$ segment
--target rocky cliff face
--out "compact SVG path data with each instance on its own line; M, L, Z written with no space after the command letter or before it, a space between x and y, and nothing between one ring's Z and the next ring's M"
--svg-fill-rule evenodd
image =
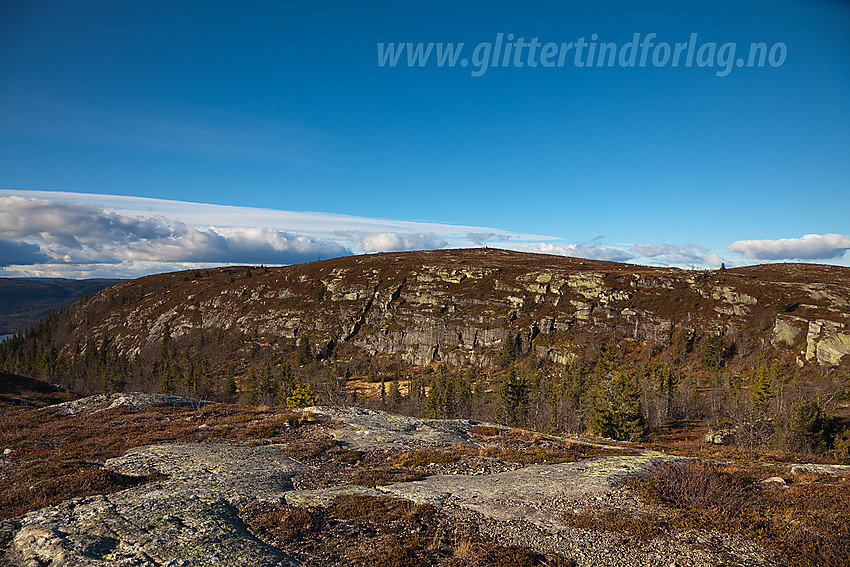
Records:
M745 334L761 348L770 345L798 364L832 365L850 361L850 269L832 266L789 264L757 266L722 271L689 271L483 249L356 256L281 268L225 268L157 275L117 284L63 315L54 343L63 356L76 357L90 345L107 343L129 357L157 352L166 334L175 340L207 336L245 337L238 355L253 350L291 351L299 337L307 336L320 354L360 352L391 355L420 366L437 360L456 365L493 366L506 341L514 341L517 352L556 362L568 362L578 345L589 338L666 345L677 331L694 338L716 333Z

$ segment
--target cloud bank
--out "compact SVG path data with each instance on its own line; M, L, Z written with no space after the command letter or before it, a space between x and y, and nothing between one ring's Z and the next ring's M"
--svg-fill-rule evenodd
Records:
M233 264L290 264L360 253L456 248L485 245L512 250L592 259L687 268L718 268L722 261L731 266L736 263L699 244L607 243L602 235L576 244L553 237L504 231L496 228L374 218L318 212L299 212L193 203L134 197L73 193L0 190L0 275L52 277L133 277L163 271ZM730 252L752 260L815 259L841 258L850 246L850 236L827 234L775 240L742 240L728 246Z
M382 252L440 249L447 246L447 241L432 233L416 233L406 234L394 232L366 233L359 231L341 231L336 234L359 244L365 253Z
M690 266L704 268L718 268L725 260L704 246L692 244L677 245L665 244L635 244L632 248L639 256L650 258L656 263L667 265Z
M45 254L41 253L38 245L32 244L25 242L0 238L0 267L4 267L12 265L24 265L46 263L50 258Z
M466 237L469 241L478 246L483 246L486 241L493 239L500 241L511 240L511 235L503 235L492 232L467 232Z
M86 247L101 247L104 243L113 242L127 243L143 240L157 240L175 236L174 228L165 218L131 218L93 207L14 196L0 197L0 236L11 238L34 238L46 244L53 244L72 249L80 249Z
M820 260L841 258L850 247L850 237L837 234L808 234L798 238L787 238L772 240L767 239L753 240L740 240L729 245L728 249L732 252L740 254L746 258L758 260L785 260L789 259L806 260Z
M133 277L156 272L231 264L291 264L359 253L417 250L470 246L469 234L481 239L545 240L553 237L502 232L485 227L461 226L426 222L402 221L326 213L283 211L119 196L53 192L0 190L0 275L51 277Z
M130 217L97 207L14 196L0 197L0 264L5 266L39 264L119 264L131 262L225 264L230 263L273 264L290 264L350 254L351 250L338 243L321 238L268 228L244 227L191 227L180 221L159 216L149 217Z
M501 247L526 252L549 254L582 258L623 262L631 260L636 256L630 250L614 247L595 244L555 244L544 242L538 243L521 243L514 245L499 246Z
M605 245L600 243L605 237L596 237L589 242L572 244L558 244L545 242L531 243L503 244L499 247L528 252L559 255L590 259L691 268L713 269L719 267L725 260L705 247L692 244L679 245L661 244Z

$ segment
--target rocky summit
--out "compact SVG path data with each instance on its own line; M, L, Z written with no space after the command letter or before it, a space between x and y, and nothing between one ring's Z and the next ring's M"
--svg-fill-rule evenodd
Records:
M60 380L81 382L76 372L65 369L68 365L90 363L85 357L121 357L141 375L148 375L166 349L189 348L192 359L204 356L213 374L235 373L240 382L250 363L277 361L292 355L299 340L308 340L317 358L347 359L378 356L420 367L439 361L456 367L491 368L499 364L506 342L518 356L533 355L538 361L564 365L578 358L588 344L605 341L623 346L644 345L652 352L682 341L690 350L713 336L723 336L723 364L750 369L767 348L773 359L809 371L850 362L850 268L807 264L775 264L709 271L662 268L488 249L466 249L353 256L280 268L234 267L161 274L119 283L46 320L28 333L29 341L9 341L2 353L7 368L46 379L55 356ZM20 361L42 349L45 360ZM135 387L146 390L143 376Z
M296 338L299 333L311 336L322 352L347 343L371 353L391 353L417 365L438 359L458 366L468 362L491 366L503 341L516 339L518 350L563 363L570 357L570 338L588 331L659 343L666 342L676 327L707 333L762 325L767 312L772 344L794 349L802 362L837 363L850 352L850 272L847 268L795 265L754 267L719 273L659 269L484 249L382 255L316 263L268 273L267 277L218 290L197 281L187 287L195 289L178 307L165 301L156 307L136 304L123 320L121 334L131 352L158 338L167 323L175 337L197 328L249 329L269 338ZM94 336L108 336L116 318L115 314L92 329ZM784 299L787 307L776 314L775 305ZM121 296L122 285L112 292Z
M658 503L648 503L633 482L665 466L697 462L646 448L542 434L466 420L427 420L350 407L311 407L296 413L265 410L241 421L241 430L257 430L250 439L228 438L227 425L237 422L240 410L220 404L184 403L167 396L154 406L150 395L125 394L120 398L91 397L68 403L32 411L73 433L79 426L110 422L112 430L133 422L150 434L166 420L180 422L179 440L136 446L99 464L115 478L148 480L101 494L75 497L7 519L0 526L0 548L7 564L36 566L159 565L517 565L774 565L782 553L742 527L739 534L708 522L691 524ZM792 490L790 485L804 482L805 467L762 466L765 482L753 481L764 499ZM822 466L821 474L842 479L848 467ZM55 458L63 449L59 446L29 456L29 460ZM8 475L22 463L6 454L2 471Z

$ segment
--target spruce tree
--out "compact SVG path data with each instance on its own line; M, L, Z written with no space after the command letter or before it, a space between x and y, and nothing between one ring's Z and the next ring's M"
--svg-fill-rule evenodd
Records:
M228 369L225 380L224 385L224 397L227 402L231 402L235 400L237 393L238 389L236 380L232 373L232 369Z
M506 378L501 385L499 390L499 394L502 411L507 425L515 426L519 426L523 421L527 412L529 393L530 388L526 379L523 375L517 373L512 365L508 370Z
M626 374L618 374L613 381L614 400L613 409L613 438L623 440L635 441L644 437L646 433L640 399L640 390L634 377Z
M750 376L750 395L753 406L759 411L765 411L768 407L771 400L774 396L773 382L771 374L767 366L763 363L759 364Z
M309 384L305 383L301 383L295 387L292 395L287 398L286 403L289 408L300 408L318 405L319 401L317 397L313 393Z
M719 369L723 361L723 348L722 339L720 334L711 334L704 338L702 347L701 358L701 363L704 369L709 370L715 370Z
M594 371L593 382L592 413L589 426L592 432L597 435L622 440L635 440L641 438L646 434L640 400L640 390L637 384L637 377L626 373L619 369L616 352L613 346L606 343L601 346L599 360Z
M393 408L402 401L402 395L399 388L399 383L397 377L394 377L390 384L388 395L389 403Z
M308 337L302 336L298 341L296 353L296 364L303 366L309 364L313 359L313 355L309 339Z
M254 368L250 367L246 385L246 403L250 405L256 405L259 401L259 397L260 393Z
M516 360L516 337L509 331L503 340L503 344L500 356L500 363L504 368L509 366Z
M275 376L276 396L276 403L281 404L285 404L287 399L292 393L295 387L295 383L292 366L288 362L284 362L278 366Z

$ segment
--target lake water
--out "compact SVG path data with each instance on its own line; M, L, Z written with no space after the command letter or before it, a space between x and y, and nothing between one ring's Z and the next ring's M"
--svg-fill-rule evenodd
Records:
M0 335L0 342L2 342L14 336L13 334L3 334L5 335Z

